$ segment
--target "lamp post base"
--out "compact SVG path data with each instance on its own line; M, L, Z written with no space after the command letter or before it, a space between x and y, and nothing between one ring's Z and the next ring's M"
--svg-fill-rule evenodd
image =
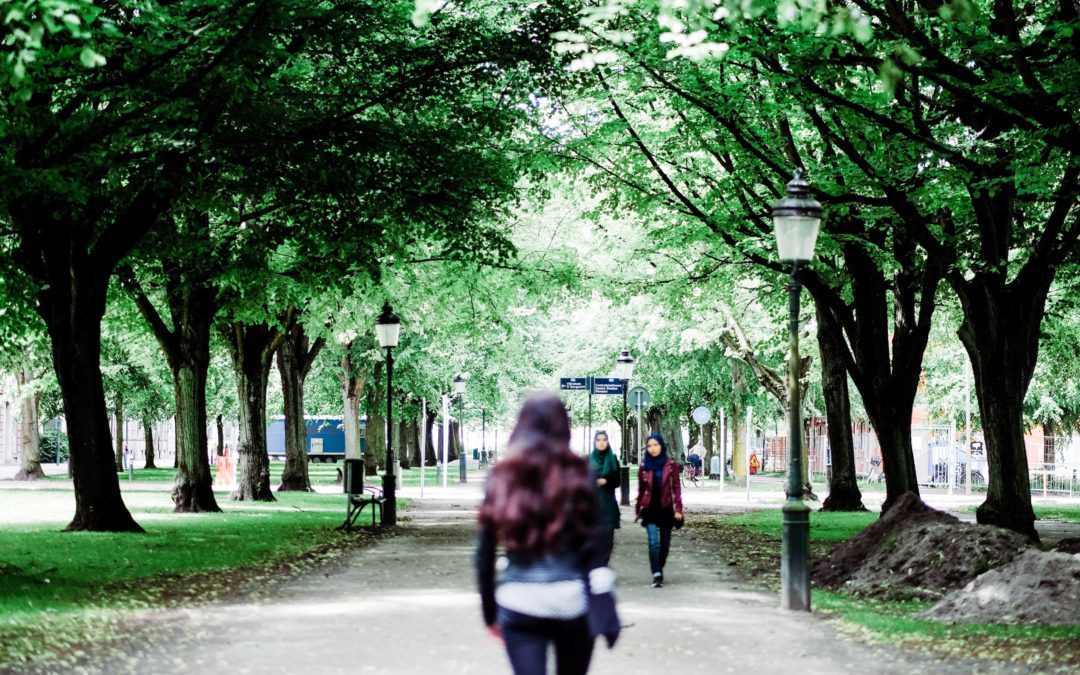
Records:
M382 481L383 493L385 500L382 509L382 526L396 526L396 477L391 473L383 474Z
M809 509L800 499L789 499L783 507L781 578L781 608L798 611L810 611L810 581L808 564L809 524Z

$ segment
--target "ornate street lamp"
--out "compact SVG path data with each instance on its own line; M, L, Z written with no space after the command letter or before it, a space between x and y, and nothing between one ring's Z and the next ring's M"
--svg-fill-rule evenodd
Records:
M620 469L620 505L629 505L629 468L628 464L629 458L628 448L627 409L628 385L633 373L635 362L627 348L623 348L616 361L615 376L622 381L623 406L622 423L621 429L622 433L622 465Z
M787 498L783 508L781 583L781 606L785 609L810 611L810 587L808 559L809 509L802 500L803 492L801 457L801 428L798 325L801 287L798 278L799 267L812 260L822 214L822 205L810 196L809 184L803 179L803 171L800 167L787 185L787 194L774 205L772 213L780 262L792 265L788 284L790 321L789 327L790 349L788 373L789 421L789 440L790 456Z
M463 374L458 374L454 380L454 388L459 400L459 426L461 446L460 449L461 453L459 457L459 483L467 483L467 454L465 446L464 413L464 399L466 388L466 379Z
M396 526L396 477L397 469L392 444L392 374L393 364L392 349L398 346L401 325L399 317L395 316L388 302L384 306L381 314L376 320L376 333L380 346L386 350L387 358L387 399L386 422L386 468L383 478L383 486L385 501L383 509L383 525Z

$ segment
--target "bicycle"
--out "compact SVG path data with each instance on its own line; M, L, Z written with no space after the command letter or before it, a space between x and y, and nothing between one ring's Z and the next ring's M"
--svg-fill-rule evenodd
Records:
M688 481L693 483L694 487L700 487L696 467L688 463L683 468L681 475L681 480L684 487L688 486Z

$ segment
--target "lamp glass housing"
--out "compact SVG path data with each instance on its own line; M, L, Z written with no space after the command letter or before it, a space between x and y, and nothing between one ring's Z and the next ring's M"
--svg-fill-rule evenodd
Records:
M466 390L466 379L462 375L458 375L454 380L455 392L459 395L463 395Z
M617 359L615 372L616 378L623 380L630 380L634 369L635 361L630 355L628 349L624 348Z
M820 225L820 217L789 215L774 216L774 228L777 244L779 259L786 262L799 262L804 263L812 260Z
M376 332L379 343L382 348L395 348L398 346L401 326L400 319L393 313L389 303L384 305L382 313L376 320Z

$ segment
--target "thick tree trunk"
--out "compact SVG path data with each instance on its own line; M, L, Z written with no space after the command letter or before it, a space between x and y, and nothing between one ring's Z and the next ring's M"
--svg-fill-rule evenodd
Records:
M153 422L148 418L144 418L143 421L145 448L144 452L145 456L145 464L144 468L149 469L156 469L155 458L155 452L153 434Z
M701 440L705 450L705 454L703 458L704 466L704 472L707 476L711 469L711 460L715 453L714 438L714 430L715 422L710 422L702 426L701 433Z
M403 468L409 469L419 464L419 436L418 425L415 420L401 421L403 445L402 443L401 454Z
M828 441L831 458L831 471L829 493L822 506L822 511L865 511L855 470L854 444L852 439L848 375L843 363L842 346L836 342L843 337L830 315L819 308L817 314L819 328L817 334L822 372L822 386L825 400Z
M425 422L426 428L425 466L436 466L440 460L436 450L437 437L441 432L440 428L436 427L435 424L437 418L435 412L429 408Z
M122 393L117 395L114 411L114 425L115 429L114 440L114 444L116 469L118 472L126 470L123 463L124 427L124 404Z
M284 398L286 459L278 491L291 490L312 491L308 470L306 422L304 416L304 384L311 367L325 342L320 338L309 346L309 340L301 324L295 319L289 326L277 350L277 360Z
M224 453L224 440L223 417L220 413L216 417L216 457L222 457Z
M341 369L339 373L342 389L344 410L343 415L343 422L345 438L345 457L351 459L357 459L361 457L360 448L360 405L364 388L365 380L360 377L353 363L349 353L352 344L342 344L345 353L341 361Z
M76 511L73 519L66 529L72 531L142 532L122 500L112 447L100 364L101 320L104 311L106 280L91 281L92 277L76 273L66 282L75 297L62 300L45 300L39 306L51 339L53 360L62 395L70 445L70 459L75 491ZM66 292L54 286L49 292Z
M16 379L21 405L19 424L21 442L20 467L15 476L16 481L32 481L45 478L45 474L41 466L40 451L40 430L39 409L40 395L37 391L28 389L27 385L33 379L29 372L21 371L16 374Z
M384 466L386 453L385 420L382 416L382 411L369 400L368 405L368 410L365 428L365 442L366 450L364 455L366 475L371 476L377 475L380 468Z
M234 501L275 501L270 484L269 458L266 440L266 396L272 357L282 333L266 324L247 325L233 322L226 331L232 358L238 393L240 430L237 448L237 487L231 496Z
M958 333L968 353L972 368L986 446L989 472L987 498L977 511L977 522L1012 529L1038 541L1031 501L1029 468L1024 438L1023 402L1036 364L1039 342L1039 330L1044 311L1047 286L1041 289L1014 284L1005 286L977 277L957 291L964 311L964 318Z
M165 289L172 327L168 327L157 310L143 291L132 270L125 268L120 269L121 283L129 292L162 348L171 369L176 409L174 467L178 470L172 494L176 513L220 512L213 492L208 451L206 392L210 355L210 335L214 318L218 310L214 289L207 283L176 265L165 265ZM204 232L206 228L192 227L194 232ZM202 225L207 225L204 215Z
M844 247L846 276L851 285L851 302L845 299L810 271L806 272L807 287L813 295L821 315L828 314L830 321L818 329L835 331L837 350L860 394L866 411L876 432L881 449L886 485L886 498L881 511L886 511L907 492L919 494L911 437L911 419L914 400L920 384L920 375L942 272L941 266L932 260L920 260L913 241L894 228L891 242L893 254L899 265L890 279L863 246L853 243ZM882 230L874 244L881 248L889 245Z
M304 418L303 389L303 381L296 364L291 347L286 346L290 341L285 339L278 351L278 369L280 373L282 390L284 400L285 466L282 472L278 491L312 491L308 470L306 422Z
M180 355L186 362L173 372L176 407L176 462L178 470L172 494L176 512L190 513L203 512L217 512L221 510L213 493L208 454L208 442L206 430L206 385L207 369L202 364L202 359L192 354Z

